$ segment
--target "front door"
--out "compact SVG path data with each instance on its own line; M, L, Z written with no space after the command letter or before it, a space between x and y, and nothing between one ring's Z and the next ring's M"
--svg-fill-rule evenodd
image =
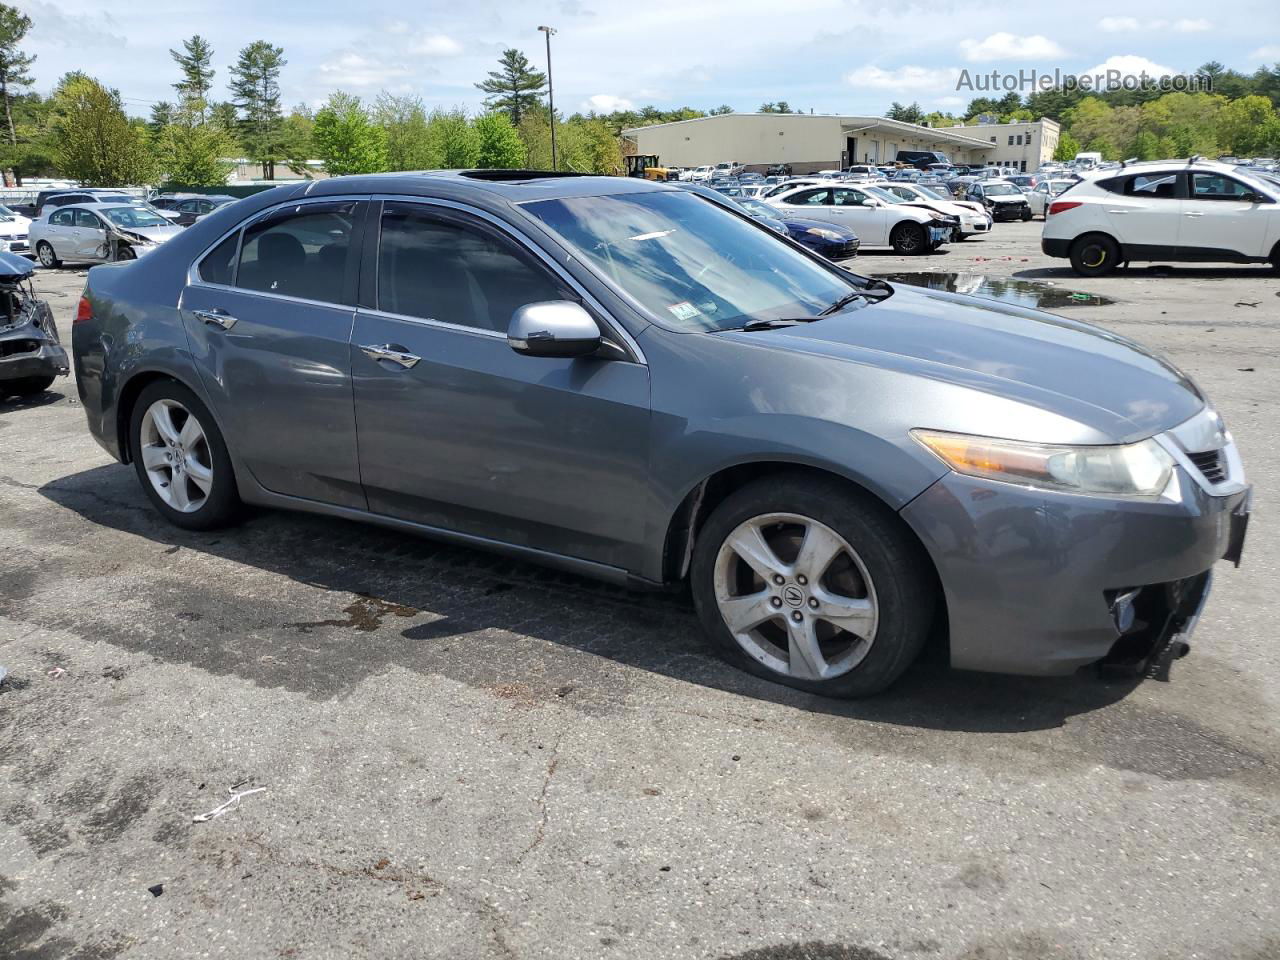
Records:
M1231 177L1217 173L1194 172L1190 174L1190 190L1182 205L1182 215L1178 242L1180 256L1212 256L1212 251L1228 251L1246 257L1266 257L1277 238L1276 228L1280 221L1275 204L1254 202L1251 198L1255 192L1253 188Z
M869 245L883 245L888 242L887 233L888 216L883 202L858 189L848 188L835 188L832 192L831 220L853 230L858 236L861 243Z
M271 492L361 509L366 505L359 480L349 354L358 270L358 241L366 202L348 199L293 203L264 213L240 232L233 233L204 257L182 295L181 310L194 357L212 406L233 453L263 487Z
M107 235L105 224L91 211L83 209L75 209L75 248L71 259L83 260L106 259L108 255L105 248Z
M644 537L642 509L648 489L649 383L647 366L622 358L541 358L515 354L505 339L512 312L524 303L579 298L566 280L502 230L478 217L418 202L388 200L381 210L376 289L363 288L351 349L362 480L372 512L618 567L636 567L635 546Z

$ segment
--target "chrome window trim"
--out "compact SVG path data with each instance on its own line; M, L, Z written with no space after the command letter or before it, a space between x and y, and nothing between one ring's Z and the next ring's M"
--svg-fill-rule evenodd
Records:
M416 317L372 308L358 307L355 312L359 315L412 323L428 327L456 332L467 333L492 339L506 341L507 336L502 332L429 318Z
M549 269L558 278L582 297L607 324L608 330L622 341L638 363L647 366L647 360L640 346L620 322L582 285L560 267L551 256L520 233L515 232L512 226L489 212L461 202L442 198L395 194L374 194L371 199L375 202L384 201L414 203L454 210L476 217L496 228L506 237L533 255ZM433 320L431 324L451 328L477 330L483 333L496 334L506 340L506 335L498 332Z

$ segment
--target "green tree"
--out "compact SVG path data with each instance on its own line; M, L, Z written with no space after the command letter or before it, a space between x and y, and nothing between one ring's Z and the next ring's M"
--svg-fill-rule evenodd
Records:
M432 167L444 169L463 169L478 166L480 143L478 133L469 122L465 113L460 107L447 111L438 109L431 112L427 122L427 142Z
M174 104L166 101L162 101L152 105L150 109L150 118L148 126L152 133L158 135L163 129L174 121L177 114L177 110Z
M438 158L433 155L428 132L427 113L420 98L416 96L396 96L383 92L374 104L374 120L386 133L388 169L397 171L430 169L439 166Z
M1082 152L1081 145L1070 132L1063 131L1053 154L1053 160L1063 162L1073 160L1078 153Z
M1280 124L1276 111L1267 97L1252 95L1229 102L1220 111L1217 118L1217 139L1222 148L1240 156L1250 156L1262 154L1273 142Z
M203 119L208 103L212 82L215 72L211 65L213 50L210 44L197 34L183 41L183 51L170 50L171 56L182 72L183 78L172 86L178 94L180 108L197 114Z
M283 161L294 173L312 178L309 163L316 155L313 139L314 118L309 108L301 104L293 109L288 116L284 117L281 127L281 155Z
M488 72L488 78L474 86L490 95L484 100L487 107L508 113L513 124L518 127L526 111L539 104L547 79L545 74L532 69L526 56L516 48L505 49L499 60L499 70Z
M1086 152L1099 152L1104 160L1114 160L1119 159L1118 151L1110 141L1101 136L1096 136L1089 141L1086 147Z
M732 107L726 104L721 105L711 109L708 113L713 116L732 114L734 111Z
M761 104L758 113L766 113L789 114L793 113L798 114L802 112L800 109L792 109L789 103L785 101L767 102Z
M1128 151L1133 158L1140 160L1154 160L1163 158L1160 152L1160 142L1156 135L1149 131L1142 131L1136 136L1132 145Z
M226 158L235 151L235 145L226 129L221 124L204 122L195 113L183 111L173 120L156 139L157 160L165 182L178 186L207 187L224 185L234 166Z
M209 103L206 121L222 128L235 141L239 126L239 116L234 104L226 101Z
M55 163L62 175L90 186L121 186L145 184L154 177L155 166L141 130L130 122L122 109L119 94L81 73L72 73L65 76L54 92L54 118L52 122L52 144Z
M917 124L921 123L924 118L924 114L918 102L914 102L908 107L894 100L885 116L889 119Z
M241 50L237 61L230 71L232 79L229 85L235 105L243 114L241 138L251 159L263 165L265 179L274 180L274 165L281 157L281 129L282 117L279 80L282 67L286 65L282 49L259 39Z
M20 46L31 26L31 18L14 7L0 3L0 99L3 103L10 144L15 146L18 141L12 110L12 103L15 92L31 85L33 81L29 71L36 57L21 52Z
M483 168L518 168L525 160L525 148L515 128L506 114L494 111L480 116L475 119L473 126L478 139L476 166Z
M387 164L387 132L374 123L368 111L358 97L337 90L316 114L313 131L313 142L318 156L324 163L326 171L335 176L384 171Z

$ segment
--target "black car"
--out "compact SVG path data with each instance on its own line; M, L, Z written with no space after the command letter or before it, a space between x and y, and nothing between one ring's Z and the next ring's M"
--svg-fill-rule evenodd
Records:
M1013 183L1002 180L973 181L963 199L970 201L982 203L996 221L1031 220L1032 214L1026 196L1018 186Z
M52 312L46 302L36 298L29 279L36 266L24 257L0 251L0 398L12 394L20 396L34 395L47 389L57 376L66 376L69 371L68 357L60 342Z
M223 206L235 202L238 198L227 195L204 195L179 199L171 208L180 214L173 222L182 226L188 226L195 222L202 217Z
M790 164L783 163L769 166L766 170L766 176L792 176L792 168Z

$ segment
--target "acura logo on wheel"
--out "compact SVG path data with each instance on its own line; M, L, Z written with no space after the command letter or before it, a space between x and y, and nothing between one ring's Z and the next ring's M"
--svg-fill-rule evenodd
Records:
M785 601L789 606L798 607L803 603L803 593L798 586L790 585L783 590L782 594Z

